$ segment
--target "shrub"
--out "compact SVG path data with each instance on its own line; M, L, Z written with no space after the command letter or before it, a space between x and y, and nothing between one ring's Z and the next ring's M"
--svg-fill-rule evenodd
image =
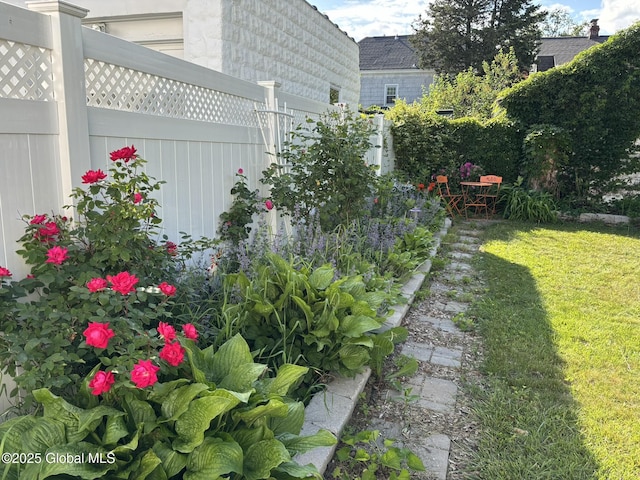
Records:
M257 190L251 191L247 185L247 178L244 174L243 170L239 169L236 174L238 179L232 188L231 193L234 197L231 207L220 215L220 225L218 231L221 240L226 241L230 244L233 245L249 237L253 220L253 216L264 209L259 205L261 201ZM264 201L264 208L270 210L273 206L271 200Z
M565 131L552 125L533 125L526 136L523 143L524 154L523 173L525 173L529 184L533 190L541 190L552 194L555 198L559 198L561 191L568 191L565 184L562 188L559 183L558 173L564 169L568 161L569 155L571 149L569 137ZM565 182L569 179L564 178Z
M502 117L483 122L473 118L464 118L451 120L441 116L423 111L418 103L410 106L398 101L396 105L387 115L394 121L392 131L397 167L410 177L426 182L430 181L433 175L444 173L455 173L460 166L468 162L482 166L485 172L502 176L507 181L513 181L517 178L519 161L521 155L522 135L515 124Z
M339 225L346 225L352 220L359 217L365 200L370 194L374 178L373 167L366 165L364 158L371 145L370 140L373 130L370 119L358 117L348 111L347 112L327 114L317 122L307 118L307 125L300 125L292 134L292 139L285 143L285 149L280 155L280 163L275 163L267 170L263 172L262 182L270 186L272 204L290 214L298 211L303 218L310 218L313 211L317 212L322 228L328 232Z
M80 381L100 360L86 344L82 334L89 322L110 323L123 343L117 347L133 351L145 343L138 337L145 327L154 327L161 320L170 318L172 288L186 258L180 253L184 249L165 239L160 243L156 241L161 220L155 214L157 203L151 194L161 186L143 172L144 161L132 145L111 153L110 179L102 170L90 170L81 177L85 187L74 189L72 197L76 200L77 221L60 215L39 214L25 217L26 231L20 240L22 247L18 252L31 268L28 278L17 281L4 281L2 287L3 313L0 319L0 362L3 370L15 378L17 387L11 394L14 398L20 389L24 390L25 407L29 408L33 399L29 393L36 388L48 388L55 394L69 399L75 396ZM211 243L186 241L184 245L187 256Z

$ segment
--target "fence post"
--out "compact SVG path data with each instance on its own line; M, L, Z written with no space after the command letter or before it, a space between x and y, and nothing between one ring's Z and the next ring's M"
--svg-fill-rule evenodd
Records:
M264 136L267 152L267 161L265 167L266 170L272 163L277 163L279 136L279 108L277 94L279 88L281 84L275 81L258 81L257 83L265 89L266 112L265 115L266 122ZM278 231L278 223L276 209L272 209L267 215L266 221L270 227L272 235Z
M72 192L74 184L79 184L81 175L91 168L89 137L88 116L87 112L82 31L81 21L87 14L89 10L61 1L47 1L27 2L27 6L31 10L49 15L51 20L53 48L51 53L54 83L54 93L57 106L58 121L59 157L63 197L67 199Z

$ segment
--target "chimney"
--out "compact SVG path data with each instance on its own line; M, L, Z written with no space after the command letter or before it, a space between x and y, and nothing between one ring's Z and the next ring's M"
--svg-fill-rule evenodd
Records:
M592 19L591 22L589 32L589 37L590 39L594 39L598 38L600 28L597 23L599 19Z

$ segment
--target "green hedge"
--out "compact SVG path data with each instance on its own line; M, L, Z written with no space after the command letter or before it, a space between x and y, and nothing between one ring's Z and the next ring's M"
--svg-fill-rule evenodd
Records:
M568 134L572 150L565 166L559 173L560 188L563 195L586 197L592 194L599 195L616 189L618 185L612 179L621 174L638 172L640 168L637 161L629 161L629 156L634 150L634 143L640 136L640 22L613 36L606 42L581 53L570 63L532 76L502 93L501 103L509 117L523 125L526 131L536 124L554 125Z
M518 175L518 167L523 137L523 133L512 123L503 118L493 119L487 122L482 122L473 118L465 118L452 120L432 113L425 113L417 104L396 107L392 114L393 126L392 131L396 160L396 167L421 182L429 181L433 175L443 170L447 172L454 171L467 161L482 167L486 173L501 175L506 182L515 181Z

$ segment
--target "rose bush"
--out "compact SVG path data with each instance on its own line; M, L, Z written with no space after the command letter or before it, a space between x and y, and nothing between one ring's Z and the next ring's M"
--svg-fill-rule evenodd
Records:
M6 267L0 270L0 306L2 310L0 317L0 363L2 370L16 380L17 388L10 393L15 399L22 389L22 407L29 409L33 403L32 390L45 387L66 399L75 398L81 381L101 360L101 356L117 353L133 358L137 350L149 347L144 331L172 318L172 310L178 289L174 286L184 266L185 256L210 246L212 242L186 240L180 247L166 240L158 242L161 220L156 214L157 203L152 194L162 185L144 173L144 162L132 145L110 153L111 165L108 176L101 169L87 171L82 177L82 187L75 188L72 195L77 220L64 215L40 213L24 217L26 228L18 252L30 267L29 276L15 281ZM103 349L103 353L96 353L91 347ZM171 347L172 358L176 358L175 347Z

